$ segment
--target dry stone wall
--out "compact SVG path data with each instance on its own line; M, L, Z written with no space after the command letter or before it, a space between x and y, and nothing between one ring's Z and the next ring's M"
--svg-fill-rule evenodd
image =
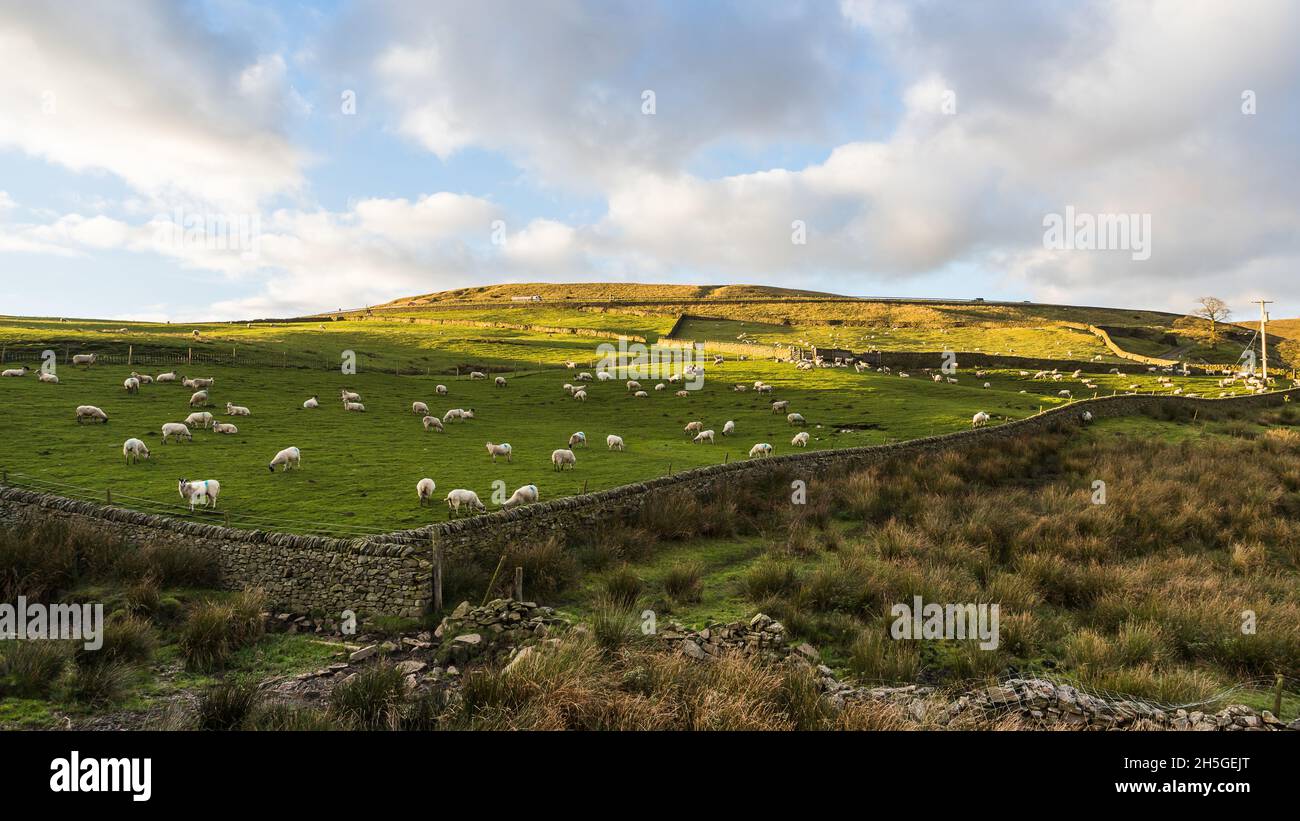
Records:
M1024 419L990 427L884 445L800 453L699 468L644 482L361 540L351 540L227 528L90 503L12 487L0 487L0 526L19 524L32 516L60 516L119 538L183 544L212 554L219 566L224 588L262 587L273 607L299 612L338 613L347 608L359 613L415 617L427 610L432 594L432 546L437 545L447 563L474 562L499 554L502 546L557 537L569 542L603 524L637 519L644 505L662 503L676 493L707 493L725 485L787 482L793 478L839 475L897 458L910 458L953 448L973 447L1062 425L1078 425L1084 409L1097 418L1132 415L1169 403L1194 408L1243 408L1276 405L1300 394L1300 390L1226 399L1125 395L1080 401Z

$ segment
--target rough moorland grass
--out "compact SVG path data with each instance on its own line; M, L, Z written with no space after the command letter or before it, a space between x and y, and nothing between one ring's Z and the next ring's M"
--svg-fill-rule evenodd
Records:
M266 597L260 590L248 590L228 601L207 601L194 606L191 610L177 643L188 669L199 672L207 672L224 667L233 652L258 640L265 633L262 613Z

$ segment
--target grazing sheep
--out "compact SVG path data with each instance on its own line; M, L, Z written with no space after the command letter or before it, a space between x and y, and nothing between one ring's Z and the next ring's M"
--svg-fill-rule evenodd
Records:
M607 446L609 450L623 451L625 447L625 443L621 436L611 434L607 436Z
M562 388L566 392L572 395L576 389L571 383L565 383Z
M231 435L238 434L238 429L236 425L230 423L214 422L211 429L213 433Z
M597 371L597 381L609 381L614 378L612 374L607 371Z
M807 431L801 431L792 438L791 443L793 446L806 447L809 441L810 435Z
M130 438L123 444L123 454L128 464L135 464L141 459L147 460L149 457L149 452L147 447L143 441L137 438Z
M692 441L695 443L702 443L707 442L711 444L714 443L714 431L711 429L707 429L702 431L695 436Z
M764 384L754 389L757 393L764 394L771 394L774 390L774 386L768 384Z
M455 408L447 411L442 418L442 422L449 422L453 420L457 420L467 418L463 409Z
M800 413L790 413L786 416L788 424L793 425L802 426L807 424L805 419Z
M981 427L987 424L991 418L987 412L982 411L975 414L972 419L972 428Z
M43 371L38 372L38 380L44 383L59 384L59 379L56 374L47 372L42 370Z
M577 363L573 361L566 361L564 366L568 369L576 369Z
M418 481L416 487L419 506L423 507L432 502L432 495L436 488L436 484L434 480L426 477Z
M475 492L470 490L457 488L450 491L445 500L449 509L449 516L458 515L462 506L472 511L484 512L486 509Z
M150 384L154 381L153 377L145 374L141 374L136 372L132 372L131 377L135 378L139 381L141 385Z
M437 395L444 396L448 394L447 386L442 384L435 385L435 392Z
M776 401L771 403L771 411L774 415L788 411L789 400L785 400L781 401Z
M189 406L192 407L205 406L209 405L209 395L207 390L200 390L192 394L189 401Z
M571 448L579 445L586 447L587 442L585 432L579 431L571 435L568 440L568 446Z
M722 435L726 436L734 433L735 429L735 425L734 421L729 420L724 423L722 431Z
M412 412L417 415L425 416L430 413L428 405L426 403L419 401L412 402Z
M674 395L679 398L686 398L689 396L689 392L685 390L676 391Z
M1093 416L1090 411L1085 410L1081 415L1081 419L1084 424L1089 423L1093 421Z
M499 376L495 378L494 383L496 387L507 387L507 380L503 377Z
M185 387L189 387L193 389L204 389L212 387L215 382L215 378L183 378L182 383Z
M933 374L932 381L939 383L943 382L944 378L942 374Z
M1062 390L1058 392L1058 396L1062 398L1068 398L1066 399L1072 398L1072 393L1068 390Z
M226 405L226 415L231 416L251 416L251 412L250 409L244 406L239 406L228 402Z
M737 383L733 387L733 392L744 392L749 389L747 385Z
M360 402L361 398L359 393L349 391L345 389L341 389L341 400L343 403L356 402Z
M472 380L485 380L487 377L485 373L476 371L472 371L468 377Z
M83 419L93 421L101 421L106 424L109 420L107 414L101 409L95 406L89 405L83 405L76 408L76 420L78 424L82 423Z
M640 390L633 393L633 398L648 398L649 394L645 390Z
M491 457L494 464L497 456L502 456L506 457L508 462L512 462L512 448L508 443L494 444L489 441L486 445L487 450Z
M98 355L93 353L91 354L80 354L72 356L72 365L81 365L92 366L95 362Z
M626 388L628 391L637 390L641 390L641 384L637 381L633 380L629 380L626 384Z
M423 417L422 422L423 427L426 432L431 429L435 429L440 432L445 432L443 424L436 416L429 415Z
M165 423L161 428L163 444L167 444L170 438L181 438L192 441L192 433L187 425L180 423Z
M655 391L661 391L666 389L666 383L657 383L654 388Z
M573 394L573 398L577 401L585 402L587 399L587 394L585 390L578 390Z
M160 374L155 377L155 381L160 383L165 382L174 382L178 379L177 375L174 371Z
M315 409L319 407L319 403L318 396L314 395L305 401L302 406L305 409Z
M684 428L684 432L687 434L693 434L703 430L703 423L699 421L691 421Z
M537 486L530 484L519 487L506 502L501 505L505 510L519 505L535 503L539 497L539 492Z
M213 423L213 415L209 412L195 412L186 417L185 422L185 426L192 427L199 426L206 428Z
M277 466L283 466L283 471L287 471L291 468L299 468L301 461L301 453L298 447L291 446L280 451L275 455L269 464L269 468L270 472L274 473Z
M990 389L992 384L988 382L984 382L983 384L983 388L986 389Z
M193 512L196 500L202 499L204 508L208 507L209 501L214 510L217 506L217 501L220 491L220 483L216 480L205 480L192 482L183 478L178 481L178 490L181 496L189 502L191 512Z
M576 466L576 457L572 450L566 449L557 449L552 452L551 459L556 471L562 470L566 467L572 468Z
M749 457L753 458L761 456L771 456L774 451L773 445L766 443L757 443L749 450Z
M28 371L27 366L20 366L19 368L11 369L7 369L0 373L0 376L7 377L24 377Z
M578 381L592 381L592 375L587 372L580 372L577 376Z
M359 402L345 402L344 407L345 411L354 412L365 412L365 405Z

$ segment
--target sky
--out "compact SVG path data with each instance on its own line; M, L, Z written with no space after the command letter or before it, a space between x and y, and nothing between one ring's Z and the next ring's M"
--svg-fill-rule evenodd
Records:
M616 281L778 285L857 295L1005 299L1191 311L1198 296L1222 296L1241 320L1255 316L1254 298L1274 299L1273 316L1300 316L1300 4L1283 0L1013 2L526 0L253 3L240 1L0 2L0 313L175 321L284 317L476 284L540 281Z

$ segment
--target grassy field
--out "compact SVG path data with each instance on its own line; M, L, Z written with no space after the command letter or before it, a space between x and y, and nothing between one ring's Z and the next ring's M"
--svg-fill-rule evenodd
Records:
M755 392L736 393L731 386L765 380L809 422L810 448L835 448L902 440L963 429L977 410L1014 420L1059 403L1058 390L1069 388L1077 398L1116 391L1158 389L1154 378L1094 374L1098 391L1084 389L1080 380L1032 381L1012 371L991 371L981 380L963 372L958 385L932 383L923 372L910 378L844 369L796 370L788 364L756 360L710 365L702 389L682 399L644 379L650 398L633 400L621 380L587 385L589 401L577 404L561 388L577 376L561 363L574 359L591 371L600 339L508 329L380 321L180 326L11 319L0 323L7 367L14 364L16 350L31 367L40 363L32 351L115 353L122 363L83 368L60 365L60 385L39 383L34 375L0 380L0 464L15 482L80 496L143 509L176 512L181 501L174 487L179 477L222 481L221 509L237 524L288 530L355 534L419 526L446 512L418 508L413 486L426 475L437 481L439 499L455 486L473 489L487 502L498 479L509 493L522 484L537 484L544 499L611 487L683 469L744 457L755 442L769 442L787 453L794 430ZM160 426L186 418L190 391L178 384L145 385L137 396L122 390L127 346L153 363L138 370L216 377L211 410L222 420L226 401L252 408L252 417L230 419L240 430L231 437L198 430L192 443L161 445ZM451 408L474 408L475 420L449 423L445 433L425 433L410 405L424 400L438 417ZM549 454L581 429L590 442L573 471L553 472ZM265 467L274 453L292 444L304 452L301 472L272 475ZM120 450L127 437L143 438L153 453L146 464L126 465ZM72 411L79 404L99 405L111 416L109 425L77 425ZM687 421L720 431L715 445L693 445L682 431ZM362 393L366 414L345 413L337 399L342 386ZM347 376L324 367L349 350L356 352L358 374ZM484 447L487 442L512 444L513 462L491 461ZM470 368L507 376L507 388L467 379ZM191 349L238 364L183 364ZM1211 379L1177 379L1187 391L1211 391ZM608 452L603 445L608 433L624 437L626 452ZM323 407L309 412L299 407L308 396L320 395ZM727 420L737 423L734 438L719 435ZM448 397L434 395L438 383L449 385Z

